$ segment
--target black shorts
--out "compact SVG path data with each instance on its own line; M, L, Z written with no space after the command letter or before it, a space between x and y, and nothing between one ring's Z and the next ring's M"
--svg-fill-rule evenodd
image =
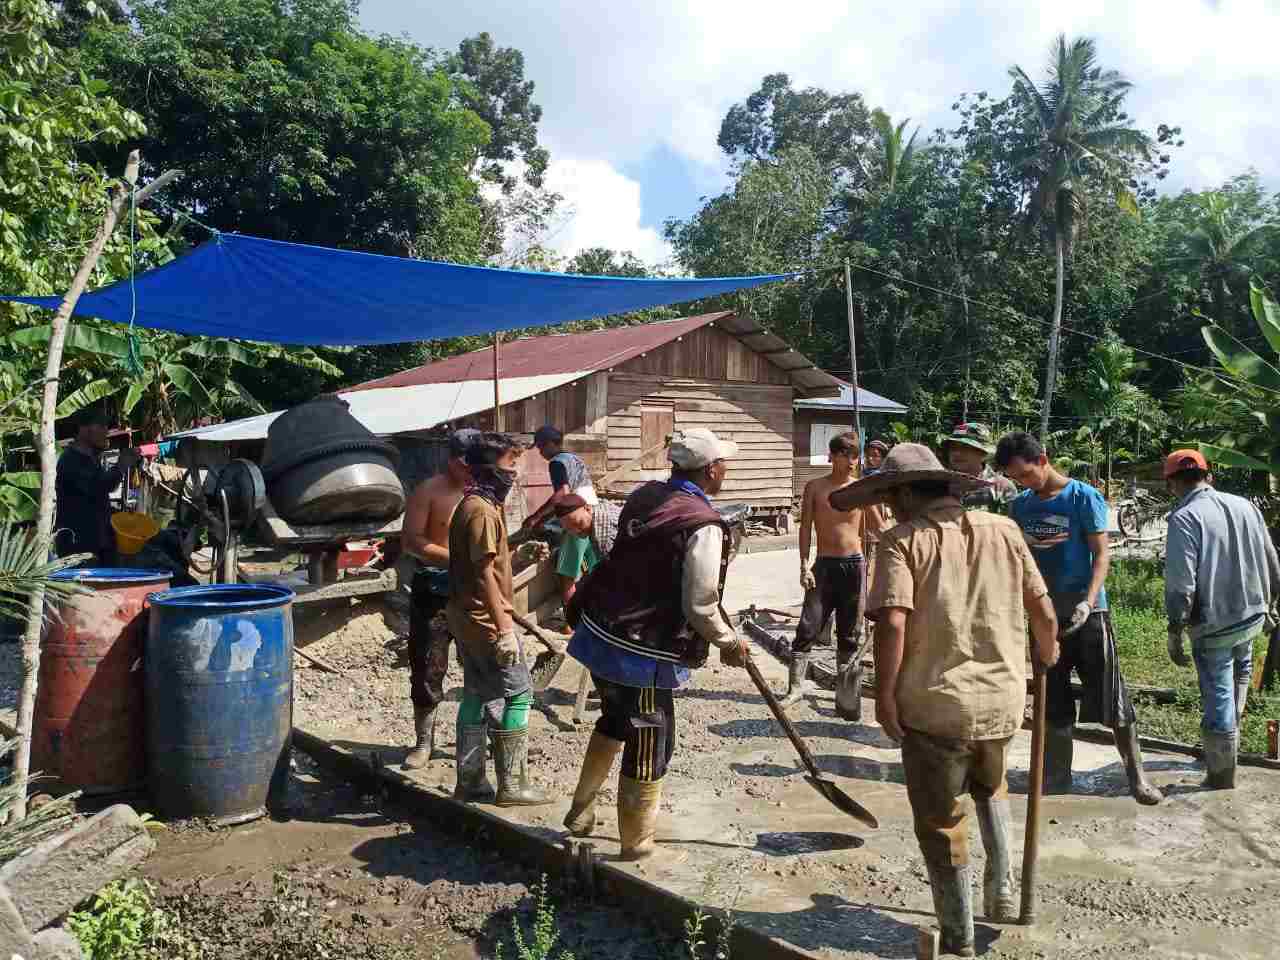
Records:
M1071 635L1060 639L1061 654L1058 663L1049 670L1046 679L1046 723L1054 727L1070 727L1077 721L1075 697L1071 685L1072 670L1078 674L1083 688L1080 697L1079 722L1095 723L1114 728L1127 726L1136 721L1136 714L1121 673L1109 611L1103 610L1094 612L1080 629Z
M816 584L814 589L806 591L793 648L795 652L804 653L809 651L834 614L836 623L837 652L846 660L854 654L863 633L864 589L865 585L863 556L859 554L848 557L818 557L812 569Z
M622 775L635 780L654 782L664 777L674 749L675 724L673 690L650 686L642 688L624 686L593 675L592 679L601 699L601 716L594 727L597 733L624 744L621 768Z

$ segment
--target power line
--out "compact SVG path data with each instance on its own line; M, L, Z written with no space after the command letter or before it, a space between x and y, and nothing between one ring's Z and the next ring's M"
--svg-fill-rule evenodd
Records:
M986 310L1006 313L1016 318L1027 320L1046 326L1052 326L1052 322L1020 312L1011 307L998 307L940 288L856 264L850 264L855 269L927 290L937 294L966 302ZM1219 378L1279 395L1280 391L1269 388L1232 375L1224 371L1187 363L1170 356L1127 344L1130 349L1139 354L1168 362L1183 368L1209 374ZM1101 342L1105 337L1090 332L1077 329L1061 324L1061 331Z

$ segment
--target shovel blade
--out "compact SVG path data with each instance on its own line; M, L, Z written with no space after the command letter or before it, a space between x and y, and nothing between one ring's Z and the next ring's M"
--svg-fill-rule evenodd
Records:
M548 687L560 670L566 660L567 654L546 650L539 653L536 657L530 671L533 692L541 693Z
M805 776L806 780L831 803L844 812L868 826L872 828L878 828L878 821L872 813L848 795L833 782L824 778L811 776Z

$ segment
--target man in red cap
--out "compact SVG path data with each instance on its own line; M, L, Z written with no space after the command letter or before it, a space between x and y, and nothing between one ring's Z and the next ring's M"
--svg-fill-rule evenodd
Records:
M1168 652L1174 663L1186 667L1185 638L1189 631L1202 697L1202 729L1207 777L1203 785L1214 790L1234 788L1240 721L1244 711L1252 668L1253 642L1264 630L1280 593L1280 562L1259 508L1246 499L1215 490L1209 483L1209 466L1199 450L1184 449L1171 452L1164 465L1165 480L1178 502L1168 519L1165 602L1168 621Z

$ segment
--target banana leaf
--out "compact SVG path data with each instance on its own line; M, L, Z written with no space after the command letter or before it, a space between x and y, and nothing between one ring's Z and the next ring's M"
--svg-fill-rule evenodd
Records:
M55 418L60 419L70 416L103 398L112 395L120 389L121 384L103 379L92 382L74 391L65 397L58 405L55 412Z

